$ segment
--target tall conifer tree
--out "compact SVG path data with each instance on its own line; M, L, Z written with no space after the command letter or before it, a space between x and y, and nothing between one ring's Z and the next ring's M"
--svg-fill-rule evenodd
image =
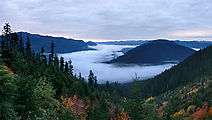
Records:
M60 68L63 73L64 71L64 58L62 56L60 59Z
M54 48L55 46L53 41L52 40L51 47L51 54L49 56L49 64L52 64L54 60Z
M22 32L20 32L20 37L19 48L21 53L24 54L24 45L23 41Z
M31 47L31 45L28 34L27 36L26 49L25 48L26 54L26 56L28 59L31 58L32 54Z
M94 83L94 73L92 71L91 69L88 77L88 83L91 87Z

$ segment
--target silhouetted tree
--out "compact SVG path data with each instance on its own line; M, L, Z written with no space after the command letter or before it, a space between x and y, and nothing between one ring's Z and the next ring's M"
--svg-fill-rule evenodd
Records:
M94 84L96 88L97 86L97 76L94 76Z
M68 72L72 77L73 75L73 68L72 61L70 59L68 62L69 66L69 70Z
M44 53L45 51L44 47L42 47L41 50L40 54L41 52L41 61L44 61L45 57Z
M68 62L65 62L65 68L64 72L68 74L69 71Z
M57 70L59 67L59 59L57 55L58 54L55 54L54 65L56 68Z
M5 23L4 28L3 26L2 37L1 43L2 53L2 57L5 58L6 58L5 60L6 66L7 64L9 68L12 60L12 48L9 44L10 41L11 43L11 35L12 31L10 26L9 23Z
M49 64L53 64L52 63L54 59L54 48L55 46L53 41L52 40L51 47L51 54L49 56Z
M94 83L94 72L93 74L92 70L90 70L88 78L88 83L91 87Z
M1 44L2 50L3 50L7 49L9 46L9 42L11 41L10 36L12 32L11 27L9 24L10 23L5 23L4 27L3 25L2 38Z
M63 73L64 71L64 58L62 56L60 59L60 69Z

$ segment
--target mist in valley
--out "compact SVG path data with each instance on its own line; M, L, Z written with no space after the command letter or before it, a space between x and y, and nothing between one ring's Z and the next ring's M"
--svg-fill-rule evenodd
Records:
M142 80L153 77L156 75L173 66L174 64L155 65L153 66L143 66L135 65L117 66L117 65L102 63L111 60L123 54L121 51L124 48L133 48L137 46L114 45L99 45L99 44L96 46L90 46L95 49L97 50L82 51L70 53L61 54L57 55L60 57L63 56L65 61L72 60L72 61L74 68L74 73L79 74L79 72L81 73L83 77L87 80L89 73L91 69L97 77L98 81L98 83L105 83L108 79L109 83L117 81L121 83L131 82L133 77L135 77L135 73L136 73L138 77Z

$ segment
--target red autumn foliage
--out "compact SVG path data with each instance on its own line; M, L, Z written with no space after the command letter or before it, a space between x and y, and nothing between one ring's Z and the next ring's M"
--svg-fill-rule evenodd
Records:
M128 117L127 112L124 111L124 108L122 108L122 110L120 114L113 114L110 119L111 120L129 120L129 115Z
M208 108L207 103L203 105L202 108L197 108L197 111L190 116L195 120L205 119L207 116L207 110Z
M88 99L89 104L87 105L86 106L84 100L80 99L79 99L77 95L72 96L74 97L69 98L66 96L67 97L61 96L61 98L62 102L65 107L66 110L70 111L71 114L78 116L81 118L85 118L87 115L87 110L90 105L90 103Z
M212 107L211 105L208 111L208 115L211 116L212 116Z

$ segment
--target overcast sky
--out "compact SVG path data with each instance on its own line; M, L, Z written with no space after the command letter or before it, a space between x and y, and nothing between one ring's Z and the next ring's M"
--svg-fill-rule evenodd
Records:
M212 40L212 0L0 0L0 25L3 26L4 22L8 22L11 24L14 31L27 31L27 32L44 34L56 36L61 36L78 39L89 40L117 40L150 39L162 38L188 40Z

